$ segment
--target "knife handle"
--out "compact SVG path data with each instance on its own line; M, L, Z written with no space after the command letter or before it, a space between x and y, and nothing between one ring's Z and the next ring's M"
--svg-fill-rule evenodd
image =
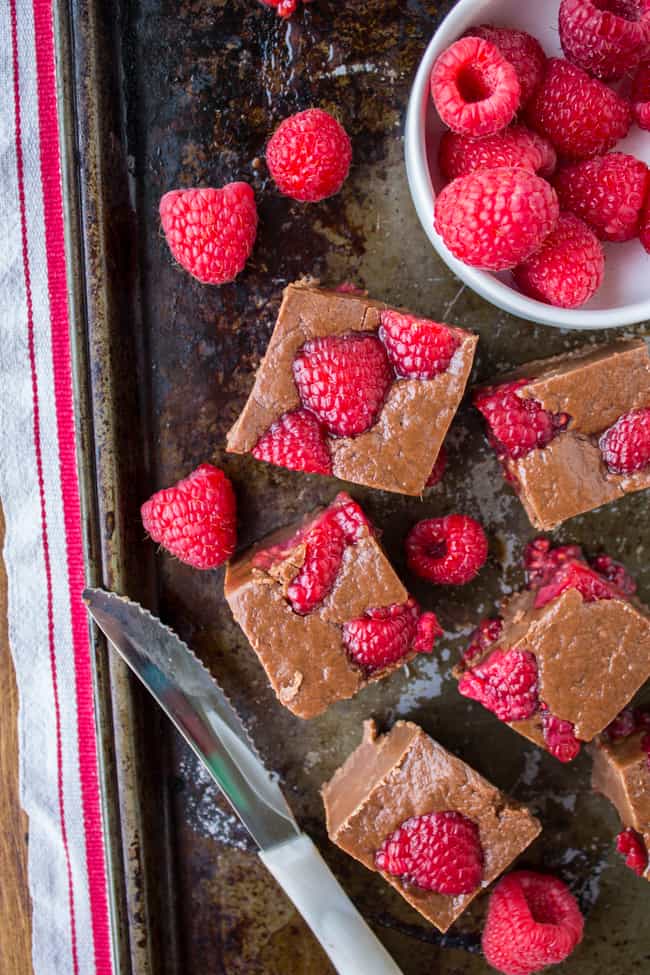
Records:
M372 975L402 975L401 971L359 913L332 873L309 837L303 833L292 839L260 852L261 860L293 902L327 953L339 975L358 975L372 972Z

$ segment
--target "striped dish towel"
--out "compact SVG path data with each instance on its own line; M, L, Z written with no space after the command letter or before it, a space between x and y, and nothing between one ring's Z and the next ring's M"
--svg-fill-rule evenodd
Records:
M53 36L53 0L0 0L0 449L0 494L7 521L5 557L9 580L9 626L20 697L20 763L22 803L29 817L29 878L33 907L33 959L35 975L107 975L112 971L106 877L96 751L88 625L80 596L84 578L75 446Z

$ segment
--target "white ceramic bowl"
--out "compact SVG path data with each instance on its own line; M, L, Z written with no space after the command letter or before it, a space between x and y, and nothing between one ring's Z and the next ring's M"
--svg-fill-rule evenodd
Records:
M650 319L650 258L638 240L621 243L605 243L606 270L604 283L590 301L577 310L561 309L526 297L513 287L509 272L495 273L475 269L461 263L449 252L434 228L434 195L442 186L437 163L438 142L444 127L438 116L430 96L429 79L432 67L439 54L473 25L487 23L524 29L538 38L548 56L561 56L558 29L559 0L460 0L437 29L427 48L416 75L409 102L405 134L405 151L407 175L414 204L425 232L444 261L459 278L491 303L519 317L562 328L594 329L627 325ZM650 164L650 134L633 125L627 138L616 146L617 150L628 151Z

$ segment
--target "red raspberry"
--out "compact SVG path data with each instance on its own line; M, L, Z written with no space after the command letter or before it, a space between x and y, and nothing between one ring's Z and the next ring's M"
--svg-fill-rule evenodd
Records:
M346 544L352 544L359 540L365 532L374 535L374 528L357 502L345 492L339 492L330 508L334 511L336 520L344 534Z
M255 242L257 227L257 211L253 191L247 183L236 182L219 189L208 188L202 189L176 190L166 193L161 199L159 209L162 227L172 254L181 266L202 283L221 285L232 281L243 269Z
M482 526L472 518L457 513L445 517L422 520L415 524L408 534L405 544L408 566L411 571L422 578L437 584L462 585L473 579L486 561L488 553L488 542Z
M642 208L639 223L639 238L642 245L646 251L650 253L650 192L649 192Z
M331 335L308 341L296 355L293 365L293 374L303 405L310 409L329 431L340 436L355 436L369 429L376 420L394 376L385 348L376 336L363 333L355 333L342 336Z
M269 141L266 151L266 162L271 175L281 193L296 200L306 202L317 202L338 193L347 177L352 157L352 150L349 137L339 122L326 111L319 109L308 109L285 119L278 127Z
M433 487L442 481L447 464L448 458L446 447L443 445L440 450L426 483L427 488Z
M232 556L236 543L236 499L231 483L223 471L209 464L202 464L187 477L171 487L157 492L141 506L142 522L149 536L181 561L198 569L214 569Z
M603 734L612 741L621 740L636 732L637 724L636 714L633 708L626 708L608 725Z
M456 896L473 892L482 882L484 857L478 826L474 821L456 811L444 811L415 816L407 820L385 839L380 849L375 856L375 864L378 870L401 878L403 882L448 896Z
M592 297L601 285L604 277L605 261L603 249L594 233L586 224L571 213L561 213L557 224L537 251L513 270L514 280L522 292L531 297L555 306L570 308L579 307Z
M484 655L491 645L499 639L503 628L503 621L499 618L488 618L481 621L476 629L471 636L469 645L463 654L462 659L462 666L469 667L476 661Z
M605 463L609 471L616 474L628 474L645 469L650 463L650 408L632 410L622 416L600 437L599 445Z
M422 613L417 603L412 597L406 603L368 610L364 616L345 623L343 627L343 641L352 659L369 674L395 664L411 652L432 652L435 638L443 633L434 614L429 612Z
M267 6L275 9L280 17L287 18L293 14L297 8L300 0L261 0L262 3ZM302 0L303 3L311 2L311 0Z
M614 586L583 562L579 561L570 561L561 566L547 584L543 585L538 591L534 603L535 608L541 608L571 588L577 589L586 603L602 599L621 598L622 594L617 591Z
M624 856L627 867L634 871L637 875L642 876L648 867L648 851L642 837L633 828L627 828L616 837L616 848L619 853Z
M551 547L551 541L544 537L539 537L529 542L525 549L523 561L529 588L538 588L549 583L560 568L570 561L584 561L584 555L579 545L571 545Z
M471 30L471 34L488 41L495 45L504 57L515 69L520 86L521 96L520 106L525 105L539 85L543 77L546 60L546 56L538 40L526 32L510 28L496 27L489 25L482 25Z
M501 720L506 722L524 720L532 716L538 709L538 675L536 659L533 654L527 651L512 650L508 651L496 649L486 659L464 673L459 681L458 690L462 695L478 702L491 711Z
M495 448L500 455L516 459L524 456L532 450L543 448L568 425L569 417L565 414L553 414L545 410L538 401L518 395L517 391L528 384L529 380L521 379L496 386L480 388L474 395L474 405L483 415L488 423L491 439Z
M310 526L300 537L300 544L304 546L305 552L303 564L287 588L287 597L296 613L306 615L322 602L332 589L340 568L346 542L343 531L338 522L334 511L328 509L323 516Z
M579 68L565 60L556 58L548 60L544 80L526 107L525 113L528 124L551 141L555 148L561 155L575 159L586 158L609 150L628 133L631 120L631 109L629 103L601 82L592 78Z
M649 182L648 168L644 163L629 154L614 152L564 167L557 172L554 183L561 207L572 212L590 225L601 240L622 241L631 239L638 234L640 214Z
M559 878L530 871L516 871L501 879L491 894L482 940L482 949L488 964L505 975L532 975L548 965L557 964L567 958L582 940L584 920L577 903L569 889Z
M589 560L592 568L611 583L624 594L630 596L635 594L637 587L636 582L621 563L615 560L610 556L606 554L600 554Z
M439 56L434 65L431 75L430 84L432 97L441 119L451 130L467 135L478 137L490 135L509 125L520 104L520 87L515 69L503 56L494 44L473 36L469 36L456 41Z
M559 208L555 191L546 181L525 169L501 167L476 171L452 181L437 196L435 204L435 229L454 256L468 265L491 270L504 270L516 266L538 248L557 223Z
M650 39L650 4L645 0L562 0L559 11L559 26L562 49L569 60L596 77L605 80L617 80L634 67L645 53Z
M638 126L645 130L650 130L650 61L643 61L639 66L633 81L631 94L632 108L634 118Z
M387 350L390 359L398 375L402 377L429 380L448 369L454 354L460 344L460 340L452 329L442 324L392 310L381 311L379 335Z
M250 453L257 459L293 470L332 475L332 466L326 431L310 410L299 409L283 415L263 434Z
M440 141L439 152L439 164L441 173L446 182L477 170L507 167L525 168L545 176L550 175L555 167L556 156L553 148L549 142L522 125L512 125L500 132L481 138L475 138L446 130Z
M557 759L561 762L566 763L575 759L580 754L581 742L575 737L574 726L571 722L559 718L543 709L542 718L542 725L543 735L547 750Z

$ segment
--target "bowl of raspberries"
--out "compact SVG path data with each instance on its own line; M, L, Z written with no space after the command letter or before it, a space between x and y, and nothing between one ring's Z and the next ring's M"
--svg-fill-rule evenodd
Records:
M548 0L528 4L517 0L459 0L435 33L423 57L413 85L407 115L405 147L408 180L419 219L438 254L462 281L495 305L519 317L559 327L590 329L630 325L650 317L650 0Z

